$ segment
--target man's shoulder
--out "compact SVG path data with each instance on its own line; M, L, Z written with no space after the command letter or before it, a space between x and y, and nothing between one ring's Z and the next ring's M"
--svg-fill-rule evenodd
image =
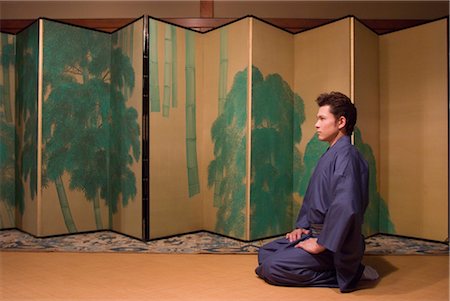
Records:
M368 165L366 161L361 154L353 144L349 144L343 146L335 155L335 172L338 174L344 174L346 169L351 166L355 167L359 166L363 169L367 169Z

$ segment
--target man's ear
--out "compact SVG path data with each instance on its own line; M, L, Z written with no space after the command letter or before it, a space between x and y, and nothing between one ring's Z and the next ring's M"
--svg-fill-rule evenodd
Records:
M338 120L338 129L341 130L345 128L346 124L346 118L344 116L340 116Z

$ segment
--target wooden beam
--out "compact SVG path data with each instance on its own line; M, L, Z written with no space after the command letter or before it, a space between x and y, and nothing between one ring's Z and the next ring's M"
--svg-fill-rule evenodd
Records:
M200 0L200 17L203 18L214 18L214 1L212 0Z
M234 18L163 18L161 20L187 28L203 32L223 25L234 21ZM330 19L316 19L274 18L265 18L264 20L270 23L286 30L290 32L295 33L310 29L334 21ZM133 18L124 18L122 19L60 19L60 21L71 24L90 28L104 31L111 32L133 21ZM374 31L379 34L407 28L429 22L430 20L363 20L361 22ZM21 20L0 20L0 31L15 34L37 20L23 19Z

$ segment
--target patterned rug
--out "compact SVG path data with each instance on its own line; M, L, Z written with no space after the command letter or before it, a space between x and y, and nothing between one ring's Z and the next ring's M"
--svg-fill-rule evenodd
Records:
M113 232L107 231L60 236L47 238L38 238L18 230L1 230L0 235L0 251L33 251L56 252L122 252L145 253L185 253L208 254L256 254L260 246L276 238L249 242L244 242L207 232L200 232L182 235L146 242ZM366 255L413 255L417 254L440 255L449 255L449 243L433 242L415 239L379 234L366 239Z

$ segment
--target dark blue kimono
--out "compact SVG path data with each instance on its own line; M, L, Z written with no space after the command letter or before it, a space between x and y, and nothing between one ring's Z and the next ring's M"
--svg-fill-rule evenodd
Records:
M278 239L261 247L259 251L256 273L267 282L275 285L296 286L339 287L340 291L345 292L355 289L365 267L361 263L365 248L364 238L361 234L361 228L368 203L368 164L357 150L351 143L349 135L341 138L322 155L311 177L296 224L297 228L309 229L310 233L302 236L299 240L292 242L285 238ZM300 241L311 237L318 238L317 243L325 247L325 251L315 255L295 246Z

